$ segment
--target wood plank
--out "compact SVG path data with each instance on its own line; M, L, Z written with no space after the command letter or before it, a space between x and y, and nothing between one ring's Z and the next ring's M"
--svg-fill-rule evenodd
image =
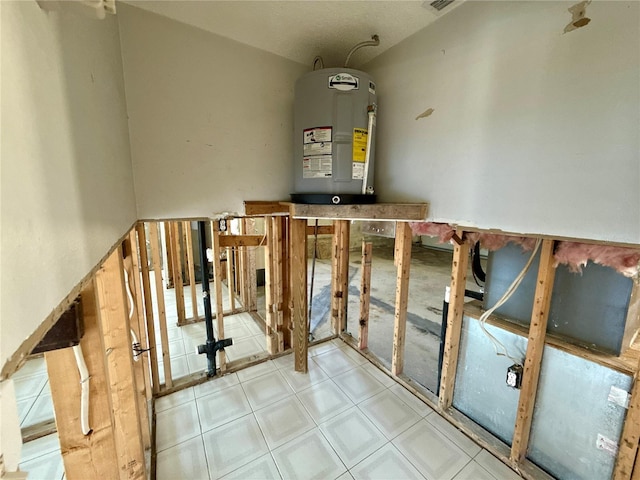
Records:
M193 242L191 226L191 222L185 221L183 224L184 231L186 232L185 238L189 275L189 279L191 299L192 309L192 319L199 319L198 308L198 299L196 282L195 277L195 268L193 248Z
M256 248L251 249L245 249L247 261L246 263L247 275L246 279L247 283L247 300L248 302L245 306L247 311L252 312L257 310L257 283L256 260ZM245 224L246 233L250 235L255 233L255 220L250 218L243 218L242 220Z
M90 377L89 386L89 425L92 430L90 434L86 436L82 433L80 421L80 409L81 389L80 376L72 348L56 350L45 353L46 362L55 416L59 420L56 424L65 471L67 478L80 478L88 480L97 480L105 478L118 478L117 458L112 421L112 414L102 337L98 321L94 283L90 282L82 291L81 298L85 334L79 342Z
M370 295L371 272L372 264L372 255L373 243L363 241L362 246L361 275L360 302L359 330L358 337L358 349L362 350L368 348L368 325L369 317Z
M447 329L445 337L444 351L439 396L439 408L444 411L451 407L457 366L464 306L464 300L469 254L469 244L467 240L460 245L454 245L450 294L450 301L447 319ZM464 239L463 233L458 231L458 236Z
M334 235L334 225L321 225L317 226L313 225L307 225L307 236L312 236L316 235L316 229L317 227L317 235Z
M185 313L184 290L184 285L182 271L182 258L180 240L179 222L164 222L170 230L170 240L171 244L169 250L172 257L173 275L175 294L177 318L177 325L183 325L186 317Z
M96 274L96 303L99 319L99 323L103 338L107 368L107 375L114 421L114 431L117 459L117 464L121 479L146 479L146 467L138 405L136 398L136 380L133 372L130 327L127 311L123 267L122 251L120 247L107 260Z
M144 389L147 401L150 402L153 396L149 363L149 341L146 326L145 312L143 302L144 298L142 290L141 279L140 258L138 248L137 234L136 229L132 229L129 236L129 244L131 248L131 263L133 283L133 294L136 304L137 317L138 321L139 339L141 349L146 351L142 355L144 366L143 370L144 378Z
M284 343L285 330L284 319L285 306L283 287L284 289L283 277L284 269L288 262L283 262L283 246L284 242L283 227L283 217L272 217L271 221L272 225L272 236L270 242L273 260L272 265L273 299L274 303L273 307L275 326L276 324L275 340L277 343L277 352L281 352L285 350Z
M334 234L332 238L331 289L331 332L336 335L340 334L339 321L339 288L341 276L341 258L342 254L341 245L341 231L343 223L337 220L334 220Z
M308 370L308 356L307 281L307 249L306 220L292 220L290 221L291 241L291 273L293 290L292 294L294 341L294 352L295 370L306 374Z
M222 248L231 247L237 248L238 247L256 247L265 245L268 240L265 236L261 235L220 235L220 244Z
M640 374L637 370L634 375L634 379L625 420L620 438L618 452L612 478L615 480L626 480L630 478L640 476L640 464L636 461L639 453L640 431Z
M352 220L379 220L402 221L423 221L427 218L428 208L428 203L417 203L413 204L380 204L358 205L322 205L300 204L290 204L290 214L293 219L313 219L318 218Z
M162 272L160 256L160 248L158 229L160 224L148 223L149 233L149 239L151 250L151 261L154 274L157 307L158 313L158 321L160 332L161 346L162 350L161 353L164 371L166 388L172 388L172 376L168 337L164 297L164 291L162 279Z
M139 248L141 273L147 335L151 374L152 393L157 394L159 391L159 379L155 328L149 269L149 264L145 228L145 224L141 222L136 225Z
M631 480L640 480L640 449L637 450L635 462L631 477Z
M289 212L289 208L288 204L277 201L244 201L245 213L246 216L255 216L274 215L278 214L287 215Z
M242 305L246 309L249 303L249 290L247 277L248 277L247 271L248 253L245 248L239 251L238 258L238 266L239 280L237 284L239 288L239 295ZM239 223L239 229L240 235L244 236L246 232L246 226L244 221L240 218Z
M344 220L339 222L341 223L340 236L340 270L340 276L338 280L338 317L337 322L339 330L338 333L346 331L347 325L348 299L349 269L350 237L350 221Z
M235 253L233 249L227 246L226 251L226 256L227 260L226 264L227 274L227 285L229 300L230 309L235 310L235 271L234 267L235 259ZM225 238L225 236L221 236L220 239Z
M168 289L173 288L174 283L173 274L173 257L170 250L171 246L171 230L169 221L164 221L166 222L162 222L162 228L160 229L164 242L161 244L163 248L163 258L167 261L162 263L165 267L166 271L166 288ZM160 222L158 222L159 228L160 226Z
M278 324L282 334L280 349L280 351L284 351L293 347L293 330L291 294L292 289L291 285L290 254L290 220L288 216L286 217L278 217L276 224L277 230L276 236L279 243L278 252L278 257L280 277L279 281L282 285L280 302L279 303L279 311Z
M276 305L276 282L275 280L277 268L274 264L274 245L273 241L274 233L274 222L272 216L266 216L264 220L265 224L265 234L268 240L265 250L265 294L266 324L266 343L267 351L272 355L278 352L277 322Z
M531 426L545 341L546 330L555 274L554 259L553 255L554 249L554 240L543 240L542 246L531 320L523 375L511 452L511 461L515 464L519 464L525 459L528 446Z
M140 349L146 349L146 329L139 326L143 323L143 316L140 312L138 303L139 293L136 283L136 276L138 275L137 262L134 268L133 256L137 257L137 253L132 247L137 244L134 231L123 244L125 258L123 259L124 279L127 295L125 300L131 331L136 335ZM148 380L145 373L147 362L146 353L133 356L133 369L138 406L140 426L143 446L145 450L151 447L149 412L149 405L147 395L147 388Z
M397 256L396 260L397 264L396 292L395 303L394 328L394 335L392 359L392 375L397 376L403 372L404 364L404 356L408 299L410 267L411 259L411 248L412 234L410 226L407 222L398 222L396 226L396 236L395 241Z
M224 316L223 309L222 286L222 268L220 258L220 237L219 224L216 220L211 223L213 260L214 278L214 284L216 313L218 336L218 340L225 338L224 329ZM217 364L222 374L226 371L226 355L224 349L217 351L218 358Z
M187 284L191 284L191 279L190 270L191 272L188 250L187 232L190 231L190 222L186 221L180 221L179 224L181 236L181 254L182 252L181 261L183 266L183 285Z

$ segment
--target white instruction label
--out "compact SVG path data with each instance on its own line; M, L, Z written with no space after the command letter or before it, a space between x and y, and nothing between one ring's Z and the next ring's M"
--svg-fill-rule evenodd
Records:
M309 144L319 142L332 142L332 127L316 127L303 130L304 144Z
M366 164L359 162L352 162L352 180L362 180L364 176L364 165Z
M623 389L617 388L619 387L612 386L609 393L608 397L608 401L623 407L624 408L628 408L630 396L628 392Z
M598 449L603 450L615 457L617 454L618 448L618 444L614 441L600 434L598 434L597 438L596 445Z
M319 155L309 157L305 156L303 160L303 178L330 178L332 175L332 155Z

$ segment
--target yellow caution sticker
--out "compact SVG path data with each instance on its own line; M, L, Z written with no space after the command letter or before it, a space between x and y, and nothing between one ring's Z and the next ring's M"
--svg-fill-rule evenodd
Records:
M365 163L368 132L367 129L358 128L354 128L353 133L353 162Z

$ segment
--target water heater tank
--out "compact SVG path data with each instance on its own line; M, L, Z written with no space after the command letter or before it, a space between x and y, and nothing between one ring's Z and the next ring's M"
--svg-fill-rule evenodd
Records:
M373 193L375 124L376 104L376 87L372 78L364 72L347 68L327 68L308 73L298 80L295 87L294 120L294 188L293 201L299 203L375 203L375 197ZM371 149L367 156L367 144Z

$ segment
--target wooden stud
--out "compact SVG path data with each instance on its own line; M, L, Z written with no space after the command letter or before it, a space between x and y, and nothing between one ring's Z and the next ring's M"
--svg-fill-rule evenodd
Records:
M195 278L195 274L192 231L191 228L191 222L185 220L183 227L186 234L185 238L189 276L192 310L192 320L199 320L198 307L198 298Z
M346 320L348 304L349 260L349 221L337 220L334 223L334 234L332 240L332 259L331 308L332 330L333 334L338 334L346 329Z
M525 459L528 446L531 426L545 342L547 323L555 274L554 260L554 240L542 240L542 246L531 320L521 388L511 451L511 461L515 466Z
M350 222L346 220L340 221L341 225L340 238L340 276L338 286L339 290L338 307L338 333L344 332L347 328L348 295L349 273L350 232Z
M464 305L464 301L469 255L469 244L467 240L460 245L454 245L449 307L447 319L447 328L445 338L439 397L439 405L441 410L447 410L452 404L459 350ZM458 232L459 236L464 239L463 232Z
M277 352L283 352L285 349L284 343L285 333L285 328L288 332L288 327L286 327L284 322L285 314L284 285L283 278L288 262L283 262L283 247L285 235L283 233L283 223L285 219L282 217L272 217L272 228L271 248L273 255L273 265L272 270L274 306L274 310L276 329Z
M108 382L114 419L114 433L117 457L117 463L121 479L146 479L146 471L145 454L142 441L142 430L140 422L140 413L136 399L136 380L133 370L133 366L129 318L127 314L125 286L123 268L122 249L118 248L105 262L96 274L96 303L99 315L99 322L104 342L104 354L106 358Z
M231 310L235 310L235 275L236 269L234 269L235 257L235 250L227 246L226 250L227 260L226 264L227 272L227 284L229 300L230 308ZM219 237L224 239L224 236Z
M141 222L136 225L139 248L140 262L140 266L142 277L142 284L148 344L151 374L152 392L155 394L159 392L159 379L155 328L149 269L149 265L146 241L145 224Z
M370 295L371 270L372 266L372 253L373 243L363 241L362 246L361 277L360 306L358 344L358 348L361 350L368 348L368 323L369 317Z
M334 221L334 234L332 238L332 261L331 270L332 274L331 279L331 330L334 335L340 334L339 321L339 287L341 276L341 256L342 252L340 247L341 237L342 222Z
M269 354L274 355L278 350L277 325L277 316L274 311L276 308L276 292L277 288L275 282L277 269L274 265L274 245L273 241L274 229L273 218L270 216L265 216L265 234L268 240L265 250L265 293L266 319L266 344Z
M81 382L73 350L69 348L56 350L45 353L46 362L55 416L58 420L56 425L64 467L67 478L80 478L88 480L100 480L106 478L119 478L115 440L112 422L112 414L102 336L98 322L94 284L93 280L82 291L81 295L84 329L84 335L80 341L80 345L90 377L89 386L90 407L89 412L89 425L93 432L86 436L81 432L80 414Z
M176 302L177 322L178 325L183 325L186 318L185 313L184 290L184 286L182 272L182 257L180 243L179 222L165 222L166 228L169 228L170 232L170 240L171 242L170 251L172 258L173 272L173 276Z
M212 240L214 279L214 283L216 307L216 314L218 335L218 339L224 339L224 318L223 309L222 286L222 268L220 258L220 238L219 225L217 221L211 222ZM226 357L224 349L218 351L218 367L223 374L226 369Z
M307 237L306 232L307 220L291 220L290 224L291 238L291 252L292 304L292 308L294 335L294 352L295 370L306 374L308 370L308 346L307 291Z
M404 354L408 300L412 234L410 226L407 222L397 222L396 227L395 247L396 253L397 273L394 324L394 335L392 361L392 375L397 376L403 372L404 362Z
M291 253L290 246L290 221L289 217L279 217L276 221L276 234L278 245L278 265L280 290L279 313L278 320L279 330L283 333L279 339L281 352L293 347L292 311L291 296L291 274L289 258Z
M143 354L146 359L149 348L149 341L146 327L145 312L143 304L143 296L141 282L140 258L138 250L138 244L136 230L135 228L130 231L129 240L129 244L131 248L131 265L133 284L133 294L136 304L137 327L139 334L139 341L141 349L147 351ZM143 360L144 388L147 401L151 401L153 395L148 361Z
M244 249L238 252L238 258L237 267L239 275L239 280L237 284L239 288L239 296L244 309L246 310L249 302L248 284L247 277L247 270L246 266L248 260L247 251ZM244 235L246 232L246 226L244 221L240 218L239 223L239 229L240 235Z
M151 258L154 275L157 307L158 311L158 320L160 331L163 364L165 377L165 384L166 388L171 388L173 384L172 376L168 337L165 308L164 295L162 277L162 270L160 260L160 248L158 231L159 223L149 223L149 238L151 249Z
M618 452L615 466L612 478L615 480L626 480L630 478L640 477L640 465L637 460L640 451L638 447L640 439L640 376L637 371L634 376L634 380L628 407L620 439Z
M179 223L181 235L181 251L182 255L181 258L182 265L184 266L183 275L183 285L188 283L190 286L191 282L191 263L189 259L188 246L188 241L187 236L190 231L190 221L181 221Z
M171 233L170 222L163 222L161 226L159 221L158 225L160 229L162 236L164 239L162 254L163 258L167 261L162 263L165 267L166 271L166 288L168 289L173 288L174 284L173 271L173 258L171 252L171 238L170 240Z
M247 265L246 263L248 288L247 292L248 298L248 304L245 306L248 312L257 311L257 282L256 259L256 248L251 249L246 249ZM242 220L245 224L245 229L248 234L252 234L255 233L255 220L250 218L243 218Z
M135 232L131 231L130 238L123 243L125 256L123 260L125 285L128 289L125 306L129 315L130 329L136 335L140 349L146 349L147 343L143 317L141 311L139 285L137 254ZM146 354L141 354L134 358L133 367L137 397L143 447L145 450L151 447L149 412L149 407L147 395L147 391L151 392L148 377ZM134 267L134 256L136 259Z

